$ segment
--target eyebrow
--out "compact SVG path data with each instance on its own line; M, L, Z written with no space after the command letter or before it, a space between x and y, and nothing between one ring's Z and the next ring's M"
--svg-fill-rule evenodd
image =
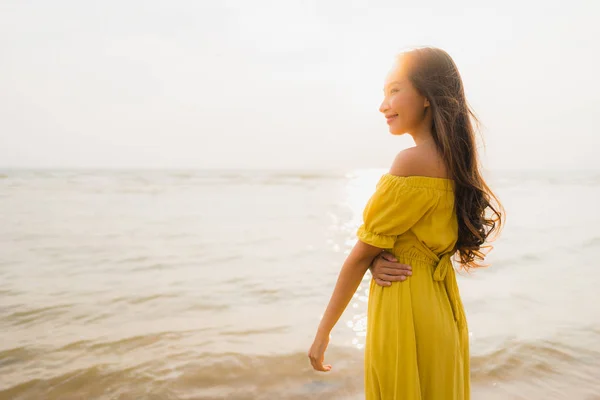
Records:
M404 83L405 80L401 80L403 81L393 81L388 84L389 85L384 86L383 92L384 91L385 93L386 88L388 88L393 85L395 84L399 84Z

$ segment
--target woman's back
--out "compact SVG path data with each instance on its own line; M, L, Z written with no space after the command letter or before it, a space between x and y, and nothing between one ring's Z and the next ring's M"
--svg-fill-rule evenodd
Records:
M411 191L410 197L415 201L407 205L407 208L394 215L391 223L402 218L401 213L405 212L412 213L415 208L419 209L422 205L429 206L427 210L407 232L398 236L394 246L394 252L399 254L411 246L421 248L425 247L437 254L445 253L453 249L458 238L458 225L454 205L454 183L451 179L423 176L409 176L403 177L387 174L381 179L388 179L394 181L400 186L398 190ZM423 202L421 206L417 205L417 201Z

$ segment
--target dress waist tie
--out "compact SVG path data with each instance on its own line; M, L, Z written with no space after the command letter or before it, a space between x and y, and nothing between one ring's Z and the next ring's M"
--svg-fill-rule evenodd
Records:
M434 256L437 264L434 270L433 279L436 281L443 282L451 305L455 321L457 322L459 329L464 327L465 319L464 311L460 297L455 271L451 259L452 253L447 253L439 257L432 252L429 254Z

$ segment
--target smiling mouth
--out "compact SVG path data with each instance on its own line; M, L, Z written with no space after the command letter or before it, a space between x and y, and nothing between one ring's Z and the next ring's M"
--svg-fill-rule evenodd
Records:
M387 123L389 123L393 121L397 116L398 115L389 115L391 116L386 116Z

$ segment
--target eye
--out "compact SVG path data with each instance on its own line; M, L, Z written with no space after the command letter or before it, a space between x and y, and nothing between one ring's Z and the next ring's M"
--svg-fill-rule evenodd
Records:
M398 89L392 89L391 88L390 93L394 93L398 91Z

